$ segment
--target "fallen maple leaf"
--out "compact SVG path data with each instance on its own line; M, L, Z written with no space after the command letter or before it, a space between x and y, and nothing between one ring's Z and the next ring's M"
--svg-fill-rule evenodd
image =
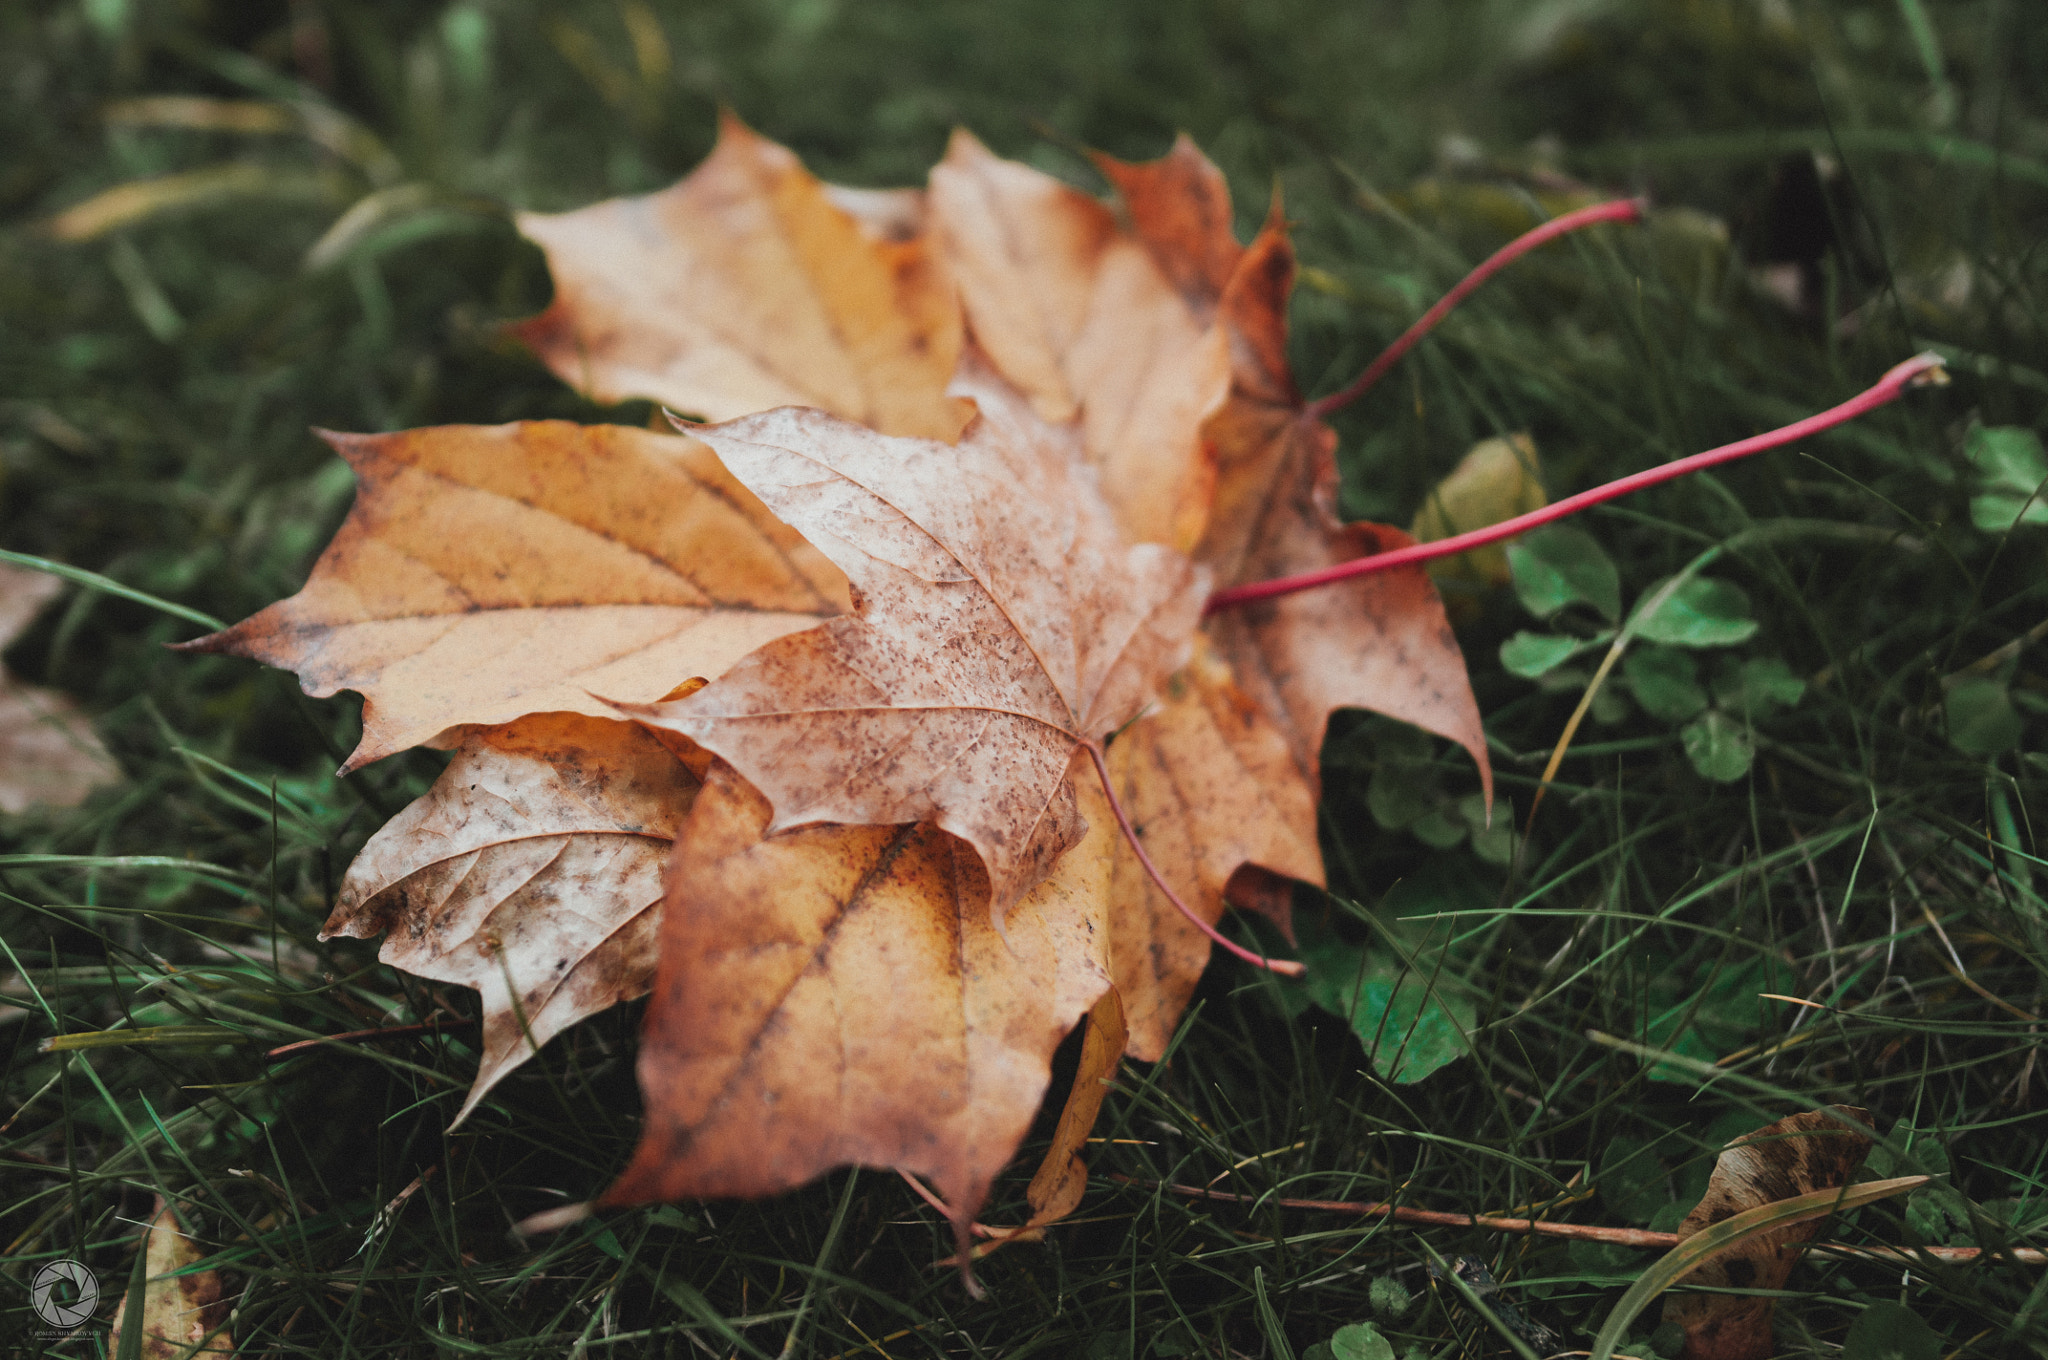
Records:
M119 778L118 770L93 729L89 717L71 698L55 690L28 684L0 668L0 813L20 814L32 806L75 807L93 789ZM59 578L0 562L0 649L5 649L64 586Z
M1213 472L1198 426L1223 400L1229 379L1224 335L1169 277L1171 266L1146 249L1103 204L1039 171L994 157L967 133L956 134L929 192L852 190L815 180L790 153L726 115L712 156L671 189L555 215L522 214L519 228L545 250L558 292L546 312L513 328L557 374L602 402L642 396L715 421L789 404L813 406L887 434L955 439L965 423L965 406L948 396L967 321L996 366L1053 424L1080 418L1087 456L1105 471L1105 492L1133 539L1190 547L1206 522Z
M1176 677L1179 693L1202 692L1217 720L1208 731L1182 727L1174 770L1140 788L1119 779L1125 798L1180 814L1138 817L1170 883L1201 918L1214 923L1228 901L1264 911L1287 929L1290 878L1322 886L1314 810L1323 737L1335 707L1359 707L1388 714L1460 742L1474 757L1490 797L1491 777L1475 702L1439 596L1420 567L1368 577L1339 592L1318 591L1210 615L1203 630L1211 642L1200 674ZM1096 158L1127 204L1133 229L1198 317L1214 316L1229 340L1230 397L1201 427L1216 464L1215 505L1194 553L1226 586L1304 571L1405 544L1406 536L1387 526L1339 524L1332 512L1335 436L1301 401L1286 356L1286 309L1295 262L1278 206L1249 248L1236 242L1224 179L1184 136L1163 158L1139 164ZM1208 943L1168 905L1125 850L1120 850L1117 890L1141 895L1144 910L1118 913L1114 961L1130 1024L1132 1056L1151 1061L1162 1055L1208 955ZM1146 727L1173 719L1164 709L1131 729L1110 751L1113 767L1127 769L1153 740ZM1256 775L1257 816L1244 807L1245 776ZM1215 790L1205 801L1188 795L1206 784Z
M626 709L641 721L686 735L730 762L775 804L767 834L818 821L872 826L927 820L973 844L988 869L997 921L1082 836L1066 775L1075 755L1136 717L1183 658L1209 588L1208 574L1168 547L1125 543L1078 446L993 376L968 368L954 390L974 397L980 413L957 445L889 437L814 410L788 408L696 430L744 484L832 559L852 580L855 613L763 646L700 691L670 703Z
M1304 779L1319 788L1319 755L1330 713L1343 706L1384 713L1456 742L1474 758L1488 799L1493 785L1481 722L1456 639L1425 571L1417 566L1212 613L1207 629L1241 685L1286 735ZM1231 399L1203 428L1219 463L1215 510L1194 556L1213 568L1225 588L1304 572L1405 546L1413 540L1392 526L1341 523L1334 514L1336 436L1301 399L1286 362L1286 311L1295 257L1276 209L1217 293L1216 304L1230 334L1233 362ZM1129 188L1135 230L1163 250L1186 238L1189 228L1169 213L1172 197ZM1186 173L1156 165L1117 168L1118 182Z
M299 596L199 645L297 666L309 691L364 690L367 733L351 767L410 742L467 743L447 775L353 869L333 933L392 931L385 958L485 990L486 1062L465 1109L561 1023L646 985L647 866L660 840L675 834L642 1064L649 1132L606 1204L681 1194L768 1193L850 1160L923 1170L963 1231L1043 1096L1052 1047L1114 979L1135 1057L1158 1058L1208 958L1209 943L1144 873L1073 756L1117 730L1102 778L1132 805L1162 880L1207 924L1231 899L1285 917L1289 877L1318 883L1314 761L1331 705L1358 702L1458 733L1477 718L1437 600L1420 570L1346 588L1337 609L1272 606L1220 622L1185 670L1207 574L1174 549L1191 547L1238 581L1263 569L1253 533L1305 533L1309 561L1339 559L1377 540L1337 526L1308 497L1328 477L1329 433L1302 409L1286 370L1284 308L1292 258L1277 222L1248 251L1235 243L1221 175L1186 142L1152 166L1103 165L1124 190L1129 226L1088 197L958 138L927 196L860 197L816 183L784 152L729 123L712 161L666 195L544 220L559 298L525 333L557 369L603 396L652 394L705 414L749 409L768 371L837 415L783 410L702 430L732 471L697 442L546 424L338 439L365 477L357 508ZM622 756L594 693L704 742L741 767L692 800L686 771L663 752ZM958 280L957 313L996 367L958 375L982 414L957 447L887 433L955 434L961 405L913 354L963 352L925 284ZM1033 1223L1064 1212L1074 1182L1071 1149L1057 1155ZM643 755L649 763L617 798L563 790ZM853 380L799 384L822 315L841 349L819 363ZM859 582L850 618L844 578L770 507ZM846 879L847 864L884 865L910 876ZM692 675L714 681L700 693L651 704ZM869 1039L841 1025L861 1005L875 1015ZM662 619L721 644L692 649ZM760 649L721 645L753 627Z
M549 712L499 727L471 730L433 788L374 834L350 866L321 935L366 938L389 932L378 958L418 976L468 986L481 992L483 1052L474 1084L451 1126L461 1123L496 1083L569 1024L647 991L654 971L663 872L673 840L694 799L705 757L684 758L648 730L620 721Z
M567 1025L648 990L660 872L696 782L682 761L591 694L659 700L692 678L715 674L764 640L811 625L848 607L843 575L736 482L703 444L633 429L536 422L498 427L441 427L381 436L327 436L362 479L355 506L299 594L187 649L233 653L296 669L308 693L363 692L365 735L343 771L420 742L463 748L433 788L373 837L348 872L323 936L392 934L379 953L384 962L483 993L483 1061L457 1122L505 1075Z
M1121 525L1132 541L1166 543L1186 551L1202 536L1213 499L1213 465L1197 434L1201 424L1223 402L1230 382L1227 339L1206 310L1194 305L1140 239L1120 229L1108 207L1039 171L995 157L968 133L956 131L945 159L932 171L930 198L934 227L944 244L975 339L1000 373L1029 397L1039 416L1052 423L1078 419L1089 458L1102 471L1103 485Z
M657 700L687 678L713 676L761 644L844 610L844 578L804 540L765 511L702 444L627 428L531 422L497 427L441 426L387 435L324 435L359 475L357 502L299 593L226 630L182 645L186 650L232 653L296 670L307 693L320 698L348 688L364 694L364 734L343 773L411 745L445 744L457 726L501 724L531 713L557 711L616 716L595 694L636 701Z

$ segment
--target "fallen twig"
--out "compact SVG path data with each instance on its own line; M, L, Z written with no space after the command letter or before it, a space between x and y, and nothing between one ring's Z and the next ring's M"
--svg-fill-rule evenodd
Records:
M1547 1236L1666 1251L1683 1240L1677 1233L1428 1210L1378 1201L1330 1201L1232 1193L1170 1182L1147 1181L1113 1173L1107 1179L1141 1188L1158 1189L1186 1197L1245 1204L1267 1204L1283 1207L1389 1219L1414 1225L1475 1228L1490 1231ZM2030 1265L2048 1264L2048 1251L2016 1247L1994 1252L1980 1247L1923 1246L1912 1248L1855 1246L1830 1242L1799 1243L1799 1250L1817 1250L1857 1259L1913 1264L1931 1259L1949 1264L1970 1263L1987 1256Z

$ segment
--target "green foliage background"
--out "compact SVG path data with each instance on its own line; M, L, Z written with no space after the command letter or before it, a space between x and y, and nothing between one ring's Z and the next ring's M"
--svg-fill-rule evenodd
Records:
M1826 1229L1852 1243L2042 1244L2047 1234L2039 1031L2048 948L2043 516L1987 524L1972 500L2020 506L2048 400L2048 27L2027 0L1017 1L1010 3L19 0L0 21L0 549L63 561L224 620L293 591L350 502L347 473L307 431L558 417L644 422L647 407L590 408L498 333L548 300L547 271L506 210L564 208L673 181L708 150L721 104L847 184L915 184L959 123L998 149L1095 187L1081 147L1149 157L1186 129L1230 175L1244 235L1281 191L1307 267L1294 309L1296 370L1311 393L1333 390L1477 259L1580 185L1652 196L1652 222L1550 248L1491 285L1341 421L1348 511L1404 523L1475 440L1531 431L1553 496L1775 425L1841 400L1917 349L1945 354L1954 380L1846 430L1584 516L1629 601L1707 550L1758 626L1745 641L1699 651L1696 689L1747 765L1698 756L1649 666L1597 702L1524 844L1509 841L1598 650L1528 679L1500 663L1502 642L1536 626L1597 631L1597 609L1539 624L1508 589L1452 590L1505 801L1488 828L1463 758L1372 721L1341 721L1326 751L1325 843L1336 897L1301 900L1308 944L1399 995L1444 998L1428 1036L1451 1060L1425 1077L1379 1015L1218 965L1169 1062L1125 1074L1106 1111L1096 1186L1077 1220L984 1266L985 1301L930 1264L948 1249L936 1220L886 1174L849 1172L767 1204L666 1206L523 1242L510 1223L602 1188L634 1139L634 1007L583 1025L514 1077L458 1135L444 1129L475 1062L461 1032L265 1056L296 1039L474 1013L473 1000L384 970L364 944L312 940L353 849L432 778L442 757L413 752L336 782L355 712L244 662L166 653L194 625L105 591L74 590L5 653L14 674L83 699L124 772L80 809L1 818L0 1328L55 1355L102 1354L106 1331L36 1340L26 1285L40 1263L76 1256L118 1288L154 1193L175 1197L235 1298L234 1334L246 1354L1296 1356L1379 1329L1400 1355L1487 1353L1499 1343L1427 1275L1413 1230L1329 1213L1190 1201L1148 1187L1164 1179L1259 1197L1374 1199L1668 1228L1698 1194L1718 1142L1791 1111L1843 1100L1874 1112L1883 1169L1938 1172L1934 1186ZM2048 1352L2048 1272L2008 1261L1896 1268L1810 1259L1779 1309L1780 1353L1872 1356L1903 1308L1966 1357ZM1431 1230L1438 1252L1478 1254L1519 1309L1581 1349L1644 1253ZM50 219L111 185L227 164L235 188L69 242ZM259 135L150 126L120 101L169 93L281 102L301 130ZM1763 711L1711 685L1723 661L1802 680L1797 702ZM1039 1135L984 1217L1012 1221Z

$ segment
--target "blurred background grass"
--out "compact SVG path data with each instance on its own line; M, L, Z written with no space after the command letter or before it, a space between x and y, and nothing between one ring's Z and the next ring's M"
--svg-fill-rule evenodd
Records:
M1337 899L1301 904L1333 940L1419 933L1475 1021L1470 1053L1418 1084L1388 1085L1344 1023L1219 965L1171 1061L1125 1077L1109 1105L1098 1169L1298 1198L1390 1198L1473 1212L1557 1202L1577 1221L1669 1226L1697 1196L1718 1141L1789 1111L1840 1099L1872 1108L1894 1163L1944 1173L1937 1187L1829 1230L1852 1241L2039 1244L2046 1218L2038 1034L2048 936L2034 814L2044 808L2043 530L1974 523L1976 430L2040 431L2048 392L2042 223L2048 206L2048 26L2026 0L1630 0L923 4L794 0L369 3L364 0L23 0L0 23L0 543L230 621L294 590L350 502L348 474L308 432L553 417L644 422L647 407L591 408L499 334L549 298L546 270L507 217L666 185L705 154L722 104L846 184L918 183L952 127L1093 188L1082 147L1149 157L1186 129L1228 173L1246 236L1277 188L1300 232L1295 366L1312 394L1333 389L1486 251L1576 194L1647 192L1651 224L1546 251L1495 283L1340 421L1349 511L1406 524L1475 440L1530 431L1553 496L1779 423L1840 400L1916 349L1938 347L1955 378L1851 429L1585 517L1630 598L1716 543L1757 632L1700 657L1781 663L1806 686L1789 710L1731 718L1756 756L1734 779L1703 775L1675 721L1620 684L1581 736L1518 859L1456 819L1477 782L1462 761L1383 724L1340 722L1327 751L1326 844ZM1303 1355L1346 1323L1377 1319L1402 1354L1488 1353L1500 1344L1429 1286L1413 1231L1270 1207L1240 1210L1099 1182L1076 1222L988 1262L984 1302L932 1268L945 1234L891 1177L848 1173L766 1204L654 1208L522 1244L509 1223L602 1187L634 1140L634 1006L581 1026L504 1085L457 1137L443 1131L475 1060L459 1034L264 1059L292 1039L474 1013L473 999L381 969L370 945L312 940L353 849L432 778L443 757L417 751L334 781L356 714L244 662L165 653L193 624L103 591L72 590L5 652L11 672L82 700L121 773L80 807L0 817L0 1038L8 1047L0 1143L0 1325L28 1338L27 1278L60 1255L122 1282L153 1192L179 1198L234 1299L245 1354ZM1903 1301L1963 1356L2048 1349L2048 1275L2013 1264L1897 1269L1813 1260L1779 1309L1781 1354L1832 1354L1874 1302ZM1509 589L1449 585L1515 825L1590 668L1515 676L1498 649L1533 621ZM1438 1250L1479 1254L1523 1309L1580 1348L1644 1253L1434 1232ZM1587 1031L1648 1043L1719 1068L1641 1061ZM112 1031L106 1046L43 1052L52 1034ZM992 1223L1021 1203L1022 1174L999 1185ZM95 1355L104 1329L51 1351Z

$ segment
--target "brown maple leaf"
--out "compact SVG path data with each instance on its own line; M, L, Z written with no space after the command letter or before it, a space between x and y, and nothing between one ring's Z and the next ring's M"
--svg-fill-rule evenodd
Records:
M379 960L422 977L471 987L481 992L483 1053L471 1091L450 1127L463 1121L495 1084L569 1024L646 992L654 971L662 876L677 829L689 813L707 756L673 749L656 734L631 723L551 712L493 728L469 729L435 786L372 836L346 874L320 938L387 936Z
M1201 423L1222 404L1229 385L1229 357L1224 333L1176 287L1168 269L1099 202L1037 170L992 156L973 136L959 131L931 176L930 214L960 291L974 337L1000 373L1028 396L1039 415L1050 423L1078 420L1089 458L1098 468L1120 524L1133 541L1167 543L1186 551L1202 536L1213 498L1213 465L1198 435Z
M1000 379L970 368L954 389L975 399L980 412L957 445L890 437L815 410L791 407L695 431L773 511L808 537L850 577L855 613L763 646L702 690L670 703L622 710L689 737L735 765L776 807L768 834L815 821L867 825L929 821L972 844L988 868L998 920L1081 836L1066 776L1074 755L1136 717L1182 658L1209 588L1208 574L1161 544L1126 543L1070 430L1048 425Z
M417 742L461 747L435 786L371 839L347 874L324 934L368 937L390 931L379 958L419 975L477 988L483 996L483 1061L457 1120L553 1034L649 987L661 867L696 784L691 768L592 694L658 700L768 640L848 608L844 576L730 476L705 445L633 429L540 422L499 427L442 427L382 436L329 436L362 478L356 504L299 594L189 648L245 655L296 670L309 694L363 691L365 732L345 771Z
M948 396L967 319L999 370L1054 424L1080 418L1089 458L1105 470L1105 489L1132 538L1190 547L1206 520L1212 474L1197 428L1224 398L1230 376L1222 331L1194 311L1155 259L1103 204L1035 169L994 157L967 133L957 134L926 192L850 190L815 180L789 152L726 116L713 155L677 185L650 196L615 199L562 215L521 215L520 229L546 251L557 294L548 310L514 329L559 376L604 402L643 396L715 421L789 404L813 406L887 434L955 439L966 421L965 406Z
M713 767L680 835L662 921L661 963L638 1059L647 1121L630 1165L598 1203L608 1206L691 1196L772 1194L847 1163L901 1167L927 1176L940 1188L960 1239L996 1175L1012 1158L1045 1094L1054 1047L1107 988L1108 844L1116 832L1095 785L1083 778L1073 792L1091 830L1011 910L1001 933L994 926L987 873L973 848L927 823L870 827L816 825L771 835L769 801L721 763Z
M643 1063L650 1131L610 1202L687 1193L767 1193L849 1160L922 1169L945 1191L956 1228L966 1225L1043 1095L1051 1049L1114 976L1135 1057L1160 1055L1210 952L1208 942L1145 877L1071 756L1115 729L1108 774L1174 890L1211 923L1229 900L1285 914L1287 877L1316 882L1315 751L1334 703L1431 716L1411 692L1463 691L1463 667L1426 578L1352 590L1341 609L1211 622L1209 644L1176 674L1206 590L1185 546L1238 581L1258 574L1264 532L1306 534L1309 554L1351 556L1369 540L1330 521L1313 494L1328 477L1329 433L1307 415L1286 372L1284 306L1292 256L1276 223L1247 251L1234 240L1223 179L1187 142L1151 166L1103 165L1122 190L1129 223L1087 196L957 138L928 195L857 196L812 181L784 151L728 124L712 162L663 195L544 220L559 297L526 333L558 371L607 397L649 393L705 414L745 410L775 383L877 433L813 411L773 412L706 430L739 479L700 443L548 425L375 437L352 443L366 491L304 593L205 643L298 666L310 691L366 690L366 739L352 765L417 739L467 743L452 770L356 868L335 933L393 932L385 957L486 991L486 1064L469 1104L562 1023L646 985L650 858L675 834ZM675 602L639 584L622 591L582 565L615 512L648 580L721 575L692 596L693 627L772 629L748 655L648 649L617 671L611 626L587 628L545 570L557 536L590 609L632 622ZM729 773L693 802L689 770L664 752L623 757L590 692L644 705L690 675L721 678L651 716L727 755L761 790ZM971 331L998 370L964 375L982 416L957 448L883 433L955 435L961 409L929 358ZM725 556L783 562L801 603L768 598L755 565L724 573ZM646 758L616 798L583 788L593 771ZM1049 1172L1053 1208L1073 1198L1072 1153ZM885 1022L897 993L915 1000L901 1044ZM846 584L827 556L856 578L859 613L814 626L844 607ZM548 949L566 912L585 954ZM569 523L507 549L506 528ZM662 536L672 506L691 523L687 544ZM856 1045L835 1010L874 1016Z
M1315 812L1320 746L1334 708L1359 707L1390 714L1462 742L1491 784L1477 710L1441 601L1420 567L1209 617L1201 663L1168 686L1175 699L1130 728L1109 751L1112 769L1155 862L1186 904L1212 924L1230 902L1260 910L1288 928L1289 878L1322 885ZM1293 253L1277 209L1249 248L1232 234L1228 187L1212 163L1184 136L1163 158L1139 164L1096 158L1126 203L1134 230L1198 319L1214 317L1228 338L1232 373L1229 399L1201 428L1216 469L1215 503L1195 553L1226 585L1266 579L1400 545L1406 537L1386 526L1339 524L1329 509L1335 435L1306 410L1286 359L1286 306L1293 279ZM1119 900L1134 904L1115 916L1114 969L1129 1018L1130 1055L1147 1061L1161 1056L1210 953L1210 942L1158 891L1128 848L1120 848L1115 879Z
M658 699L689 678L714 676L761 644L844 610L844 578L805 541L767 512L700 443L628 428L531 422L497 427L448 426L384 435L325 435L359 475L357 501L300 592L227 630L182 645L186 649L240 655L295 670L306 693L321 698L347 688L364 694L364 734L343 773L415 744L444 744L457 726L502 724L531 713L557 711L616 717L594 694L639 702Z

